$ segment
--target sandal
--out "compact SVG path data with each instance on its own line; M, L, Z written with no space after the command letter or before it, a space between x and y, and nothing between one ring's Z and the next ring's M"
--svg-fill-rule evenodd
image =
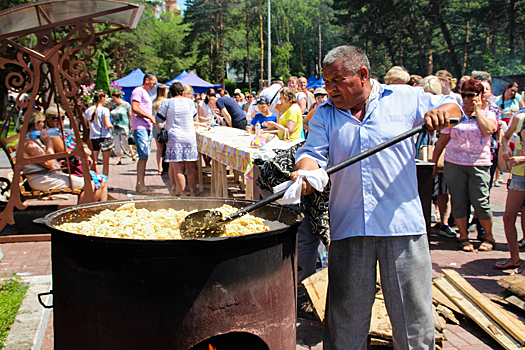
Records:
M517 268L514 272L514 274L523 274L523 272L525 269L525 265L522 264L521 266Z
M457 232L448 225L440 225L439 234L439 235L450 238L456 238L457 236Z
M494 267L496 269L502 269L500 270L509 269L519 268L521 265L522 264L521 259L516 262L515 263L511 258L507 259L501 260L496 263Z
M494 239L483 239L483 241L479 247L478 246L478 251L492 251L494 248L496 243Z
M460 248L462 250L468 252L472 252L474 251L474 247L468 238L464 239L459 240Z
M521 248L525 247L525 238L522 238L522 239L518 241L518 245L520 249Z

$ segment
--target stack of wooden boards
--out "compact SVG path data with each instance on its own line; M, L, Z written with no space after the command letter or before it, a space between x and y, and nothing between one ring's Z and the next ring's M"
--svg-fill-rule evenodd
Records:
M370 345L375 346L388 346L393 347L392 338L392 327L386 309L382 292L377 292L372 310L372 316L369 334L370 340ZM306 279L302 283L303 287L313 307L314 313L320 321L324 320L328 281L328 274L327 269L324 269ZM439 321L436 316L437 314L435 311L436 327L436 348L439 349L443 347L444 337L442 333L445 324L438 325Z
M455 311L466 315L473 320L488 334L506 349L521 349L525 342L525 325L501 308L496 305L467 282L456 270L444 269L440 271L445 276L434 280L434 285L438 290L434 289L433 297L435 301L449 307Z
M492 300L511 305L519 308L525 311L525 276L518 274L502 277L497 283L508 290L503 293L498 293L497 297L492 299Z

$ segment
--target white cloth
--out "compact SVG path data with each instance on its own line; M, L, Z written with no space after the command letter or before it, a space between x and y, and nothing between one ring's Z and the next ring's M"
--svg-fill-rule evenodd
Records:
M312 171L300 170L298 172L298 178L294 181L288 181L280 184L274 187L274 194L282 190L287 189L283 197L277 201L280 204L299 204L300 202L302 187L302 181L304 177L309 182L312 187L321 192L325 189L324 188L328 182L328 175L323 168L320 168Z

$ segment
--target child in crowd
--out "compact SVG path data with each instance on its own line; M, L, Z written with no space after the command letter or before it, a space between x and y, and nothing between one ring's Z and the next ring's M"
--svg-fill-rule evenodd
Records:
M277 122L277 115L273 113L269 110L270 104L269 100L264 96L260 96L257 101L257 107L259 111L255 115L251 121L251 125L247 126L247 130L250 131L258 123L260 123L262 129L267 127L266 123L270 121Z

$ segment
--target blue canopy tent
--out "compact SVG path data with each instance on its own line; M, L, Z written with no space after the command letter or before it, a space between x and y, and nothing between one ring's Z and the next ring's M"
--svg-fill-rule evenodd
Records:
M315 82L319 79L316 77L314 76L316 75L314 75L310 76L307 80L307 86L314 82Z
M129 103L131 103L131 94L135 88L143 84L145 73L139 68L122 78L115 81L117 83L121 86L124 93L123 99Z
M194 90L195 93L206 93L209 88L213 88L216 89L222 87L222 85L218 84L212 84L203 80L194 73L194 71L191 71L187 76L182 79L179 80L182 85L187 85L191 86Z
M189 72L188 74L185 70L183 71L182 71L180 75L179 75L173 79L167 82L165 85L169 86L176 81L181 81L181 80L189 75Z
M313 88L315 89L319 87L324 87L325 85L323 78L324 77L320 77L318 80L317 77L314 81L310 82L308 82L307 88Z

